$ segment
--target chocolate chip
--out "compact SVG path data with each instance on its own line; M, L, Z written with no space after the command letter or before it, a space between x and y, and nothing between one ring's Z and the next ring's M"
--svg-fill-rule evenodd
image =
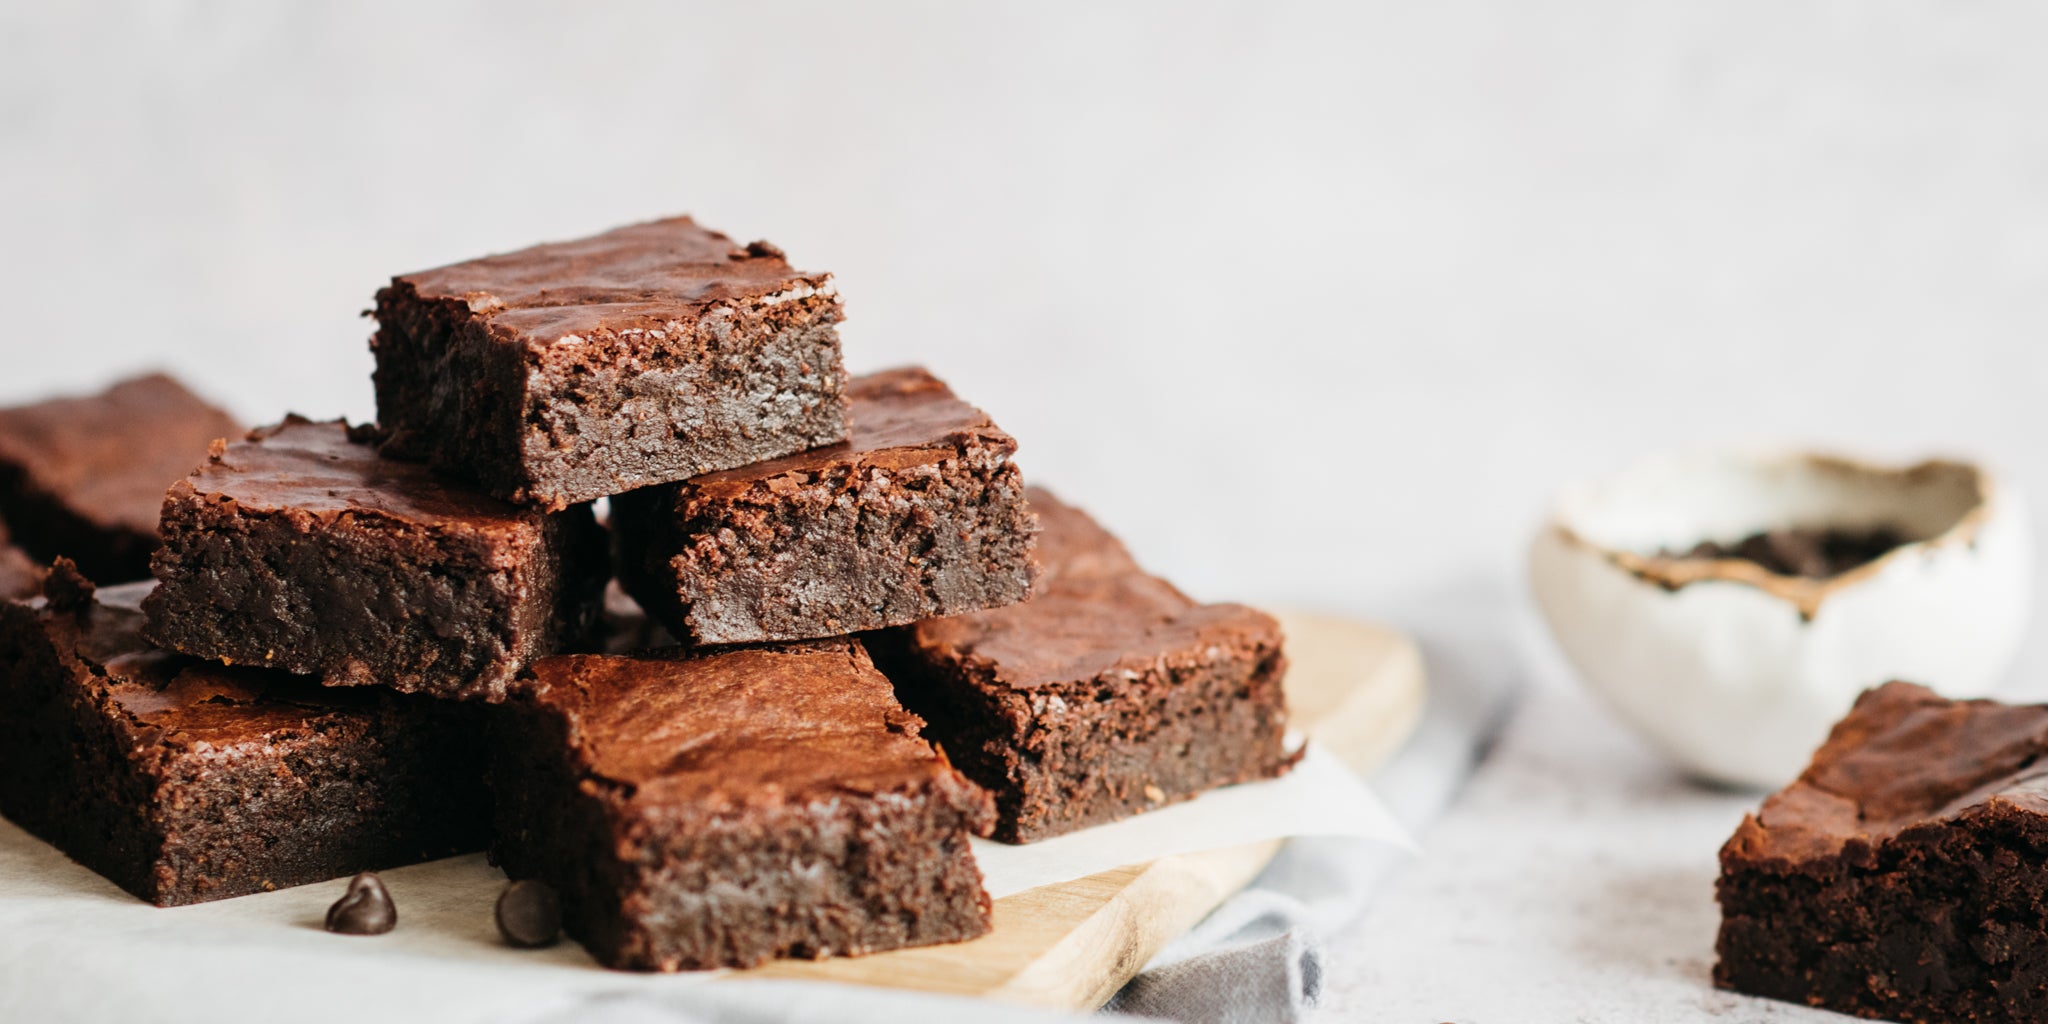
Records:
M374 873L365 872L355 876L349 883L346 893L329 908L325 923L326 930L340 934L371 935L387 933L395 927L398 918L395 906L387 889Z
M562 925L562 909L559 897L551 887L541 881L528 879L513 882L505 888L496 904L495 917L499 931L508 945L523 948L537 948L553 945L558 939Z

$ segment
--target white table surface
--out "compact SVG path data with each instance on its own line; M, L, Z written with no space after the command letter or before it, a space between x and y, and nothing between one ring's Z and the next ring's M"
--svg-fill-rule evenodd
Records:
M156 364L174 369L254 422L283 412L371 416L363 308L388 274L661 213L689 211L840 275L851 366L926 362L1020 438L1025 469L1095 511L1157 569L1204 597L1327 607L1401 622L1408 593L1477 558L1505 572L1557 486L1650 451L1733 439L1790 438L1909 454L1951 450L1994 459L2048 511L2048 116L2047 8L2022 1L1837 3L1820 0L1218 4L856 5L817 0L698 7L640 0L599 7L421 2L318 6L229 1L14 5L0 20L0 268L14 298L0 343L0 402L12 403ZM1781 1013L1708 990L1714 851L1750 801L1680 782L1565 681L1544 682L1470 792L1425 840L1431 851L1333 951L1331 1018L1424 1022L1682 1021ZM2037 618L2031 665L2048 665L2048 621Z
M1465 790L1419 839L1424 854L1388 882L1361 919L1333 936L1327 952L1331 975L1319 1019L1404 1024L1685 1024L1728 1021L1843 1022L1848 1017L1716 990L1710 980L1718 915L1713 893L1719 848L1762 795L1701 785L1677 773L1572 678L1527 601L1514 593L1510 610L1476 624L1473 642L1494 644L1494 668L1527 673L1527 688L1506 729ZM2023 664L2003 695L2015 699L2042 699Z
M1830 1015L1715 991L1709 981L1717 916L1712 896L1718 849L1756 797L1708 790L1680 778L1579 690L1545 683L1528 695L1493 755L1448 815L1421 837L1426 855L1391 884L1363 919L1331 943L1332 982L1324 1008L1327 1019L1456 1024L1523 1024L1548 1021L1629 1024L1730 1020L1830 1020Z

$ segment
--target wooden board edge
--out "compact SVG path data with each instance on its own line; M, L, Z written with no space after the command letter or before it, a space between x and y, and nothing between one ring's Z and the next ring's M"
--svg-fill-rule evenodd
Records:
M1136 867L1114 895L1047 950L999 986L983 991L982 996L1014 1004L1069 1010L1091 1010L1101 1006L1173 940L1183 934L1259 875L1284 846L1284 839L1166 858Z

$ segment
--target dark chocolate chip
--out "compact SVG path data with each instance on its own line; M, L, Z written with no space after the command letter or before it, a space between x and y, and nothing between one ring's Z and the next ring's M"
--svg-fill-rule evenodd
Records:
M326 930L342 934L371 935L387 933L396 926L397 912L388 890L374 873L364 872L350 880L346 893L329 908L325 923Z
M787 256L780 248L766 241L757 240L749 243L745 251L750 256L760 258L770 258L783 259Z
M495 917L499 931L508 945L523 948L537 948L553 945L558 939L562 925L562 909L559 897L551 887L541 881L528 879L513 882L505 888L496 904Z

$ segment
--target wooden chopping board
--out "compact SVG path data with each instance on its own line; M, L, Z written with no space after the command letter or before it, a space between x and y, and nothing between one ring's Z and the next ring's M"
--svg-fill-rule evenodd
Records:
M1171 941L1252 880L1279 851L1279 840L1173 857L1021 892L994 902L992 933L972 942L821 961L780 961L752 970L729 973L730 979L785 978L881 986L987 998L1027 1005L1078 1010L1098 1008ZM1294 725L1362 774L1368 775L1407 738L1421 715L1425 691L1423 664L1414 642L1396 631L1363 622L1304 614L1282 614L1291 665L1285 686Z

